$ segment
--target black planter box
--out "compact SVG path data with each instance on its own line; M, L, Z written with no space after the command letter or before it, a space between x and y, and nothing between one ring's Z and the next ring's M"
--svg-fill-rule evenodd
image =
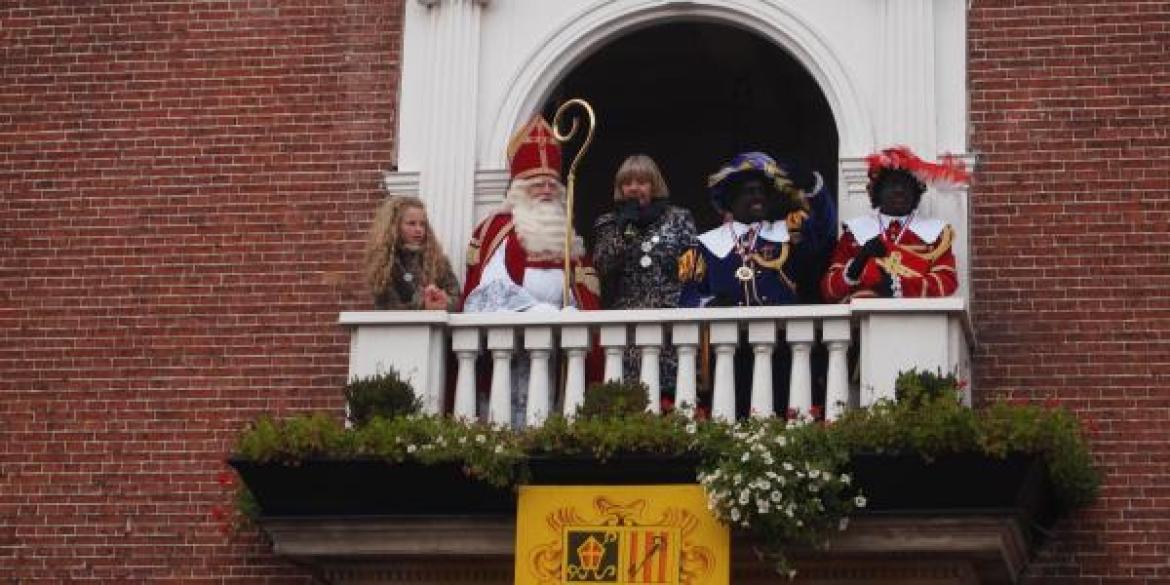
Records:
M535 485L634 485L693 484L697 482L697 469L701 459L695 455L672 456L640 453L618 453L603 461L598 460L590 455L565 456L537 455L531 456L528 461L529 483Z
M1015 515L1033 528L1049 526L1055 517L1051 488L1043 459L1037 456L1016 453L1001 459L979 454L949 454L927 461L919 455L859 454L852 457L851 466L855 483L865 495L867 504L863 514L932 515Z
M383 515L455 515L512 513L515 508L515 492L509 488L499 488L467 476L460 464L423 465L415 462L394 463L369 459L333 460L306 460L294 465L270 462L264 463L231 458L228 462L237 470L258 503L263 516Z

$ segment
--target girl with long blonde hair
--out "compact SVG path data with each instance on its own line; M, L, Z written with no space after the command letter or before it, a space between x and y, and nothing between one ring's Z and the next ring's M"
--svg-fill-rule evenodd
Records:
M418 198L410 196L390 196L379 208L372 223L366 248L365 265L366 279L378 309L409 309L456 310L459 298L459 285L451 266L427 220L424 203Z

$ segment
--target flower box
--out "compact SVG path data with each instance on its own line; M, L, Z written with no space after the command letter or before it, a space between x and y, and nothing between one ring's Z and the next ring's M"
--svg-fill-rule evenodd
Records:
M635 485L696 484L697 470L700 461L697 455L672 455L641 453L617 453L602 461L588 454L570 455L533 455L528 458L529 483L536 485Z
M964 453L943 455L929 461L916 454L855 454L851 460L851 474L868 501L864 514L905 516L1016 515L1029 526L1047 526L1053 521L1056 512L1044 461L1040 456L1025 454L1011 454L1004 458L991 457L981 454Z
M374 459L311 459L292 464L253 461L234 458L228 461L239 473L258 504L262 516L389 515L457 515L511 513L515 508L515 495L513 489L496 487L468 476L461 465L452 462L427 465L416 462L395 463Z

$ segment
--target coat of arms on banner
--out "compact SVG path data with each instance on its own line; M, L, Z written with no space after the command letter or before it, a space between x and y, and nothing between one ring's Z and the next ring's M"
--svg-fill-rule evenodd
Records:
M517 522L516 583L529 585L586 584L726 585L729 581L729 531L707 510L705 494L698 485L664 485L660 486L526 486L521 488Z

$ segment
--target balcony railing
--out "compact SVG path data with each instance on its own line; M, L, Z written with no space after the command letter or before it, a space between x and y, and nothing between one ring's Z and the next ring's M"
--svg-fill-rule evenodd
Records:
M587 354L590 350L604 352L604 380L622 377L622 355L628 344L639 348L642 380L648 387L650 409L658 411L660 394L658 362L662 346L673 346L678 356L676 404L697 404L701 364L711 355L711 413L714 418L731 419L736 415L735 351L752 351L751 413L765 417L789 408L807 413L814 404L812 352L820 343L828 357L824 372L825 414L831 421L847 407L869 404L882 397L892 397L897 372L913 368L953 372L968 379L971 331L962 297L934 299L864 299L841 305L795 305L774 307L561 312L553 313L448 313L440 311L377 311L341 313L340 323L352 330L349 370L351 378L383 373L392 367L409 379L422 396L425 411L505 423L512 419L512 359L528 360L526 424L540 425L556 405L570 417L584 398ZM779 342L790 347L788 405L773 405L772 369ZM490 392L484 408L477 399L477 359L490 356ZM454 403L446 404L448 361L455 356ZM565 356L563 375L553 376L559 362L553 356ZM741 332L746 333L746 346L741 345Z

